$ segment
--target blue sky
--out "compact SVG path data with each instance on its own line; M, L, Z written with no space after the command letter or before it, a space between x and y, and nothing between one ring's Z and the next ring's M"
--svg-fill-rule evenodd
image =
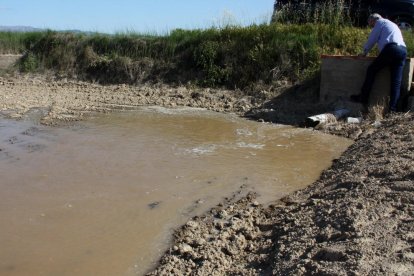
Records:
M249 25L253 23L267 23L271 16L274 0L2 0L0 1L0 26L28 26L58 30L76 29L84 31L93 31L113 33L118 32L163 33L176 28L191 29L215 26L220 27L230 23L240 25Z

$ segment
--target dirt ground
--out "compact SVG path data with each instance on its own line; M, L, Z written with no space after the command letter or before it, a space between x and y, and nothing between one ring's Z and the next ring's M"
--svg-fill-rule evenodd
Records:
M48 125L56 125L72 121L81 120L94 112L110 112L118 110L131 110L143 105L154 105L172 108L182 106L205 108L216 112L235 113L243 117L262 122L267 122L300 126L304 126L307 117L331 111L337 108L334 104L319 104L317 92L313 83L292 86L287 83L282 82L274 88L268 89L255 88L251 91L229 90L183 86L171 86L163 84L151 84L139 86L123 85L102 85L44 75L15 75L0 74L0 112L7 116L17 119L21 118L34 108L43 110L42 123ZM371 128L371 123L368 119L361 124L344 124L334 119L331 123L318 125L315 129L321 131L354 139L358 137L366 128ZM360 116L358 105L349 115L356 117Z
M198 107L220 112L232 112L241 114L260 104L255 98L247 96L240 96L241 91L230 91L215 89L204 89L181 86L175 87L160 84L154 85L133 86L127 85L102 85L38 75L15 75L0 77L0 110L11 118L20 118L32 108L42 108L46 114L42 119L43 124L58 124L83 118L94 112L110 112L118 110L130 110L143 105L155 105L168 107L185 106Z
M0 54L0 71L5 70L6 70L13 64L21 57L21 55L7 54Z
M149 275L301 275L413 275L414 267L414 113L400 113L365 121L361 124L346 124L334 120L328 124L317 126L318 130L355 139L355 143L321 175L320 179L308 187L273 203L269 206L262 206L255 201L255 195L251 194L241 199L230 198L204 215L192 219L175 232L172 245ZM104 86L63 79L58 80L32 76L2 76L0 80L0 111L11 118L22 119L32 108L43 109L41 121L46 124L58 124L83 118L92 112L110 112L115 110L132 109L141 105L184 106L201 107L221 112L232 112L260 121L300 124L310 113L317 114L330 107L319 105L314 99L298 103L298 98L265 96L269 91L258 91L256 97L238 91L157 85L136 87L123 85ZM300 94L306 97L305 88L298 87Z

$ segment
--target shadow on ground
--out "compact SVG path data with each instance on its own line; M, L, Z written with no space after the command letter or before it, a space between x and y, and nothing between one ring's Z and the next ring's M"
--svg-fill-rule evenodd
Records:
M272 99L263 103L260 107L251 110L245 114L246 117L252 119L281 124L304 126L307 117L327 112L333 108L332 104L319 103L319 88L320 78L316 77L297 85L292 86L286 89L280 94Z

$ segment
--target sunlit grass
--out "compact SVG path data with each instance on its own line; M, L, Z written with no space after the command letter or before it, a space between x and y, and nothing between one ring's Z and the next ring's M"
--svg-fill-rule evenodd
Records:
M29 44L37 40L45 34L41 32L0 32L0 54L19 54L27 50L31 45Z
M272 20L274 22L289 24L314 23L317 24L328 24L332 26L346 25L350 26L356 21L351 14L349 7L352 1L348 0L329 0L312 3L312 1L302 0L300 1L288 2L282 6L278 6L273 15Z

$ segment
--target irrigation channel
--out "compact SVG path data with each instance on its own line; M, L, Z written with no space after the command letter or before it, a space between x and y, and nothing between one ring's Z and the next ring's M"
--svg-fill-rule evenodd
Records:
M156 107L147 107L139 110L96 115L85 121L64 127L49 127L41 125L36 121L36 112L18 121L0 117L0 222L1 228L0 275L141 275L151 268L168 246L173 229L184 223L193 216L201 214L238 191L259 193L258 202L266 204L315 181L323 170L352 143L348 140L305 129L253 122L232 115L215 113L197 109L167 109Z

